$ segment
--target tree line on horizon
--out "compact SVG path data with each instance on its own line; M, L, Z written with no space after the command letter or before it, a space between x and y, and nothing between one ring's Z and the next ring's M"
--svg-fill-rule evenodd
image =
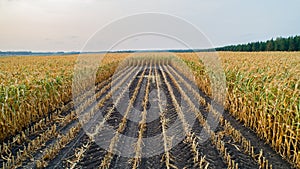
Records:
M217 48L215 49L218 51L245 51L249 52L254 51L300 51L300 36L296 35L298 36L293 36L285 38L281 37L276 38L275 41L272 37L272 39L265 42L253 42L246 44L233 45Z

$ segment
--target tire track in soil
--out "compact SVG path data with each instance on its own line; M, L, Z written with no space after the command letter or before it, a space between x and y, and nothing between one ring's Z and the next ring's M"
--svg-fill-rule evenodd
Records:
M134 138L138 138L139 124L140 123L136 122L141 120L141 114L140 114L143 110L142 104L145 96L145 93L147 81L147 76L149 76L149 68L151 67L147 67L144 77L140 77L140 75L136 76L134 81L135 83L132 84L129 92L130 98L132 97L136 84L139 79L139 78L143 78L141 86L139 90L138 89L138 94L133 104L133 108L129 115L128 116L128 121L127 121L125 129L121 134ZM131 158L126 157L118 155L114 155L112 165L111 163L112 168L132 168L130 161L131 161ZM125 140L121 137L119 142L121 142L122 146L121 150L123 151L127 149L134 149L134 145L131 145L128 141L130 140L125 139ZM131 121L130 119L134 117L132 116L135 116L135 121ZM137 111L133 110L136 109Z
M134 147L128 143L129 139L121 140L125 138L120 136L125 135L133 135L138 132L138 128L136 129L133 122L128 119L127 119L130 114L135 108L135 104L137 100L136 98L141 94L142 94L140 91L145 83L145 78L143 77L143 73L139 72L138 71L138 75L136 77L132 77L139 79L136 81L136 79L130 85L130 86L129 90L133 88L133 95L125 100L125 102L129 100L133 101L132 106L130 102L126 102L128 103L127 110L126 110L128 114L123 114L125 115L120 118L123 120L126 118L124 130L123 131L118 123L118 128L117 130L121 129L121 134L116 132L112 139L109 140L116 139L114 145L110 142L110 146L113 146L115 148L118 147L117 151L124 150L132 149ZM112 168L116 168L117 165L118 167L118 163L120 164L122 168L130 167L129 163L128 162L129 158L123 157L119 155L113 154L112 155L112 159L108 159L110 163L109 167ZM147 67L143 67L144 76L148 72ZM128 130L127 128L132 126L133 130ZM108 158L110 156L109 151L105 156L109 155ZM121 147L120 148L119 144L122 143ZM128 124L129 121L132 124ZM118 138L114 138L118 135ZM137 83L133 83L135 82L138 82ZM132 98L136 97L135 98L135 99ZM100 166L99 166L99 167L103 168Z
M190 168L190 167L195 165L192 161L193 158L192 153L188 153L191 149L191 144L189 144L185 141L187 137L185 136L187 131L184 128L184 120L183 122L181 118L179 125L178 123L176 127L174 123L172 126L173 130L175 127L178 134L173 135L173 139L172 142L176 141L174 142L180 141L177 145L173 145L175 146L170 150L170 154L173 154L175 160L174 165L177 167L181 168L186 167ZM168 98L172 98L174 95L175 100L172 99L171 103L175 106L177 103L181 110L183 105L181 105L181 96L179 92L170 84L170 89L167 85L167 81L168 81L165 76L166 73L160 65L159 64L160 69L160 73L159 74L164 80L163 79L164 82L162 86L163 89L168 91ZM170 112L170 114L175 113L178 117L176 118L179 118L179 113L175 107L175 111ZM185 117L183 113L183 117L185 120ZM181 138L182 139L184 140L182 142ZM172 94L170 93L173 92Z
M184 137L185 132L180 122L176 127L174 121L176 121L178 117L179 118L176 112L176 109L171 98L171 94L169 93L167 85L163 82L161 85L161 89L165 92L167 100L167 109L165 114L165 118L170 120L171 121L167 123L168 128L171 127L177 131L176 135L173 135L173 139L172 142L176 142L181 141L176 145L171 145L173 146L169 152L173 156L175 163L173 164L179 168L183 168L189 164L189 162L192 158L190 151L191 147L181 139ZM181 96L179 92L172 86L173 88L173 93L176 99L179 104L181 103ZM162 72L165 70L158 69L158 73L160 77L163 77Z
M205 156L206 161L210 162L208 168L210 169L223 168L223 169L227 168L227 166L223 159L222 155L220 155L218 151L212 143L210 139L198 145L198 150L201 154L201 156ZM196 135L200 136L200 132L201 132L203 127L200 124L200 123L195 122L193 126L192 130Z
M161 137L154 137L157 136L161 136L162 130L162 125L161 125L159 116L155 116L158 114L153 114L159 112L158 101L157 103L158 99L157 95L152 96L150 97L149 95L149 101L147 109L147 119L153 119L153 116L158 118L152 121L148 122L147 121L146 128L143 138L148 138L152 137L156 139L152 140L150 140L146 139L144 145L143 147L142 145L142 150L143 158L141 159L140 168L164 168L164 163L161 162L162 157L163 153L157 155L153 155L153 149L156 150L163 150L160 152L163 152L164 148L162 142L163 138ZM157 90L156 81L156 80L150 82L150 90L149 88L150 93ZM155 73L154 72L156 68L157 70L157 66L154 65L152 68L152 72L151 76L155 77Z

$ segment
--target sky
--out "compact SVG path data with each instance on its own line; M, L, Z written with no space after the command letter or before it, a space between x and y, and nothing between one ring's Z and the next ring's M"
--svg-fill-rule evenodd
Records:
M0 51L67 51L80 51L85 48L91 38L100 30L125 17L142 13L158 13L167 14L182 19L197 28L202 32L213 47L257 41L263 41L281 36L285 37L293 35L300 35L300 13L298 9L300 6L300 0L254 0L250 1L234 0L153 0L149 1L141 0L0 0ZM139 49L174 48L182 48L176 42L164 37L147 34L136 41L137 37L132 37L131 39L120 44L116 49ZM104 36L89 50L105 50L107 47L103 44L112 39L119 39L115 35L125 30L121 25L115 33ZM139 22L131 25L134 27L139 27ZM201 46L193 45L190 48L201 48ZM188 32L182 32L184 36L190 36ZM154 24L157 22L148 20ZM176 31L180 31L179 27Z

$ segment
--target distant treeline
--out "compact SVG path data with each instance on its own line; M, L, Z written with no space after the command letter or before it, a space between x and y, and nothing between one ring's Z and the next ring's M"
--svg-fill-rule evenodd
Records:
M300 51L300 36L294 36L286 38L281 37L274 39L269 40L265 42L254 42L246 44L234 45L217 48L215 49L218 51Z
M214 49L156 49L152 50L128 50L112 51L107 51L107 53L146 53L150 52L148 53L155 52L163 52L168 53L166 52L173 53L180 53L197 52L212 52L216 50Z
M0 56L8 56L23 55L62 55L75 54L79 54L79 52L39 52L23 51L0 51Z

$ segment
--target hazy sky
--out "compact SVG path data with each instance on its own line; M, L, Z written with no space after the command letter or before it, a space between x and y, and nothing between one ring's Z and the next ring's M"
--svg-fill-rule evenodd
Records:
M254 0L250 1L234 0L126 0L0 0L0 50L4 51L9 50L55 51L80 51L88 39L100 28L109 23L122 17L143 12L156 12L174 15L184 19L197 27L207 36L214 46L220 46L269 39L273 37L295 35L300 34L300 14L299 10L300 4L300 0ZM139 48L133 43L123 48ZM164 43L164 41L156 40L155 44Z

